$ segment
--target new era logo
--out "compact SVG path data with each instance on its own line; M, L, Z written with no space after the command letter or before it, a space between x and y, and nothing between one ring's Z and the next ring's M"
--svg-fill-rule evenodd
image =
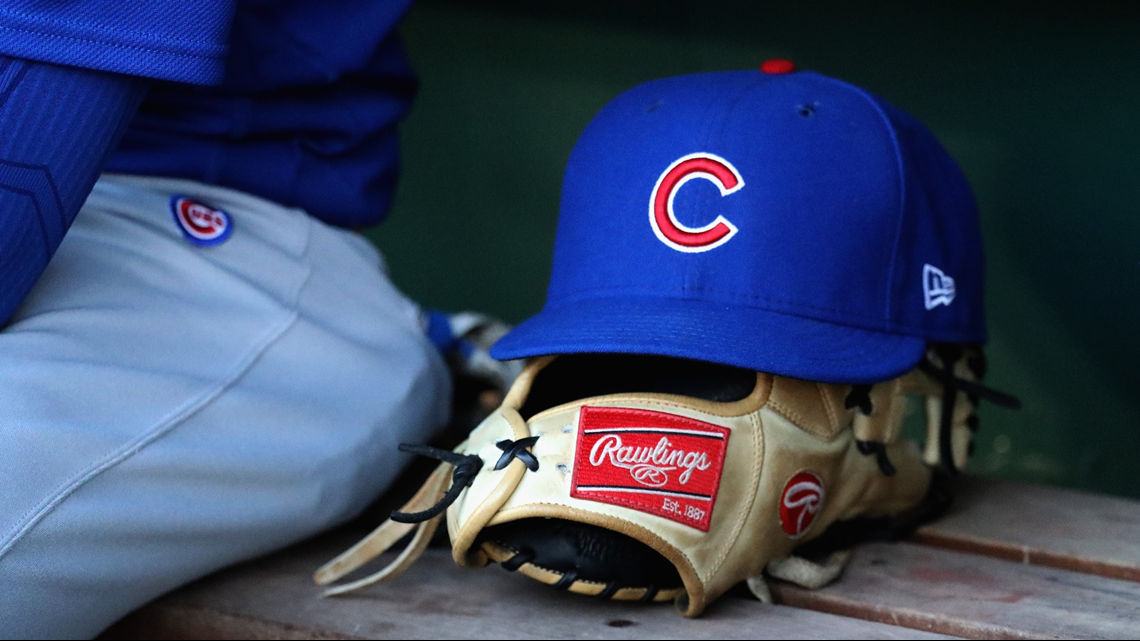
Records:
M955 297L955 280L939 269L929 264L924 264L923 275L925 302L925 309L930 310L939 305L949 306Z

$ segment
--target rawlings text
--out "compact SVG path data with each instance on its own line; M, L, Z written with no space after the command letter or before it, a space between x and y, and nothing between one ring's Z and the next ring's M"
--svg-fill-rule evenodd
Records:
M706 470L711 466L706 452L688 452L672 448L671 442L664 435L653 448L645 447L625 446L620 435L608 434L595 443L590 454L590 465L599 466L607 457L611 465L628 469L635 480L647 486L658 487L665 485L668 481L668 472L684 468L678 480L682 485L687 484L695 469Z

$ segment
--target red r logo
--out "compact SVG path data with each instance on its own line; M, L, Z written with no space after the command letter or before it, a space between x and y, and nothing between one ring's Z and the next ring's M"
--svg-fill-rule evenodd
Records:
M731 194L744 187L744 182L736 168L724 158L708 153L696 153L682 157L674 162L662 173L652 191L649 207L650 223L657 238L673 249L688 253L696 253L711 250L727 242L737 233L737 227L720 215L709 224L699 228L690 228L678 222L673 209L673 202L676 194L685 183L696 178L703 178L716 184L722 196Z
M782 493L780 503L780 519L783 530L791 538L795 539L805 534L818 514L822 509L825 497L823 482L815 473L804 471L793 476L787 483Z

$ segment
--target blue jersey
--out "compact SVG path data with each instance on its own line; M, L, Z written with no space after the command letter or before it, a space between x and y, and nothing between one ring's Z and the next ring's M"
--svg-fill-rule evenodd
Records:
M332 224L356 228L381 221L389 209L395 185L398 152L395 125L407 112L415 91L415 77L393 30L411 0L201 0L194 2L159 0L140 2L14 0L0 8L0 54L157 79L106 169L110 171L188 178L247 191L285 205L299 207Z
M226 50L226 37L233 11L233 0L200 0L193 2L170 0L6 0L0 7L0 53L13 57L131 75L203 84L221 81Z

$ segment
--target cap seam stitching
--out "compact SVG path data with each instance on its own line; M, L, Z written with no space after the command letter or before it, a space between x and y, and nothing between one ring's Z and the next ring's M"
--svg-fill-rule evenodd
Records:
M683 291L690 293L706 293L729 299L740 299L762 301L830 313L849 318L866 321L870 323L882 323L884 319L852 314L847 310L796 302L785 299L742 293L725 292L701 287L699 288L690 288ZM586 290L579 290L580 293L587 292L593 293L606 292L615 293L648 292L660 297L660 290L650 287L626 287L624 288L602 288ZM576 295L561 297L559 303L571 303L581 300L602 298L594 295ZM680 296L664 296L668 298L686 300Z
M709 116L718 106L715 101L710 100L703 111L700 121L709 123L704 133L700 151L707 153L713 138L719 139L727 120L728 114L731 110L741 99L750 87L739 91L738 95L731 101L731 106L721 108L721 118L715 120ZM687 269L683 274L681 280L681 291L690 291L692 272ZM716 120L720 120L720 126L718 130Z
M868 102L879 116L883 123L890 137L895 154L899 196L897 212L898 216L890 260L888 265L887 284L884 314L886 319L891 319L893 296L893 279L898 257L898 250L901 237L906 198L906 187L904 167L901 149L895 128L877 101L865 90L855 85L817 73L820 78L848 88Z
M704 289L692 289L686 291L712 293L727 299L746 299L798 306L823 312L828 312L847 319L866 321L865 325L846 323L841 320L821 319L807 316L804 312L768 309L759 307L753 308L762 311L803 318L818 322L867 331L892 331L901 332L906 336L921 338L927 340L977 340L970 337L969 332L955 331L928 335L929 329L921 327L912 328L886 319L878 319L853 315L847 311L792 302L779 299L751 295L720 292ZM628 293L642 291L657 294L656 298L662 297L657 289L632 287L620 289L603 289L585 290L592 292ZM555 307L585 300L597 300L605 297L592 295L575 295L561 298ZM663 298L678 300L688 300L684 297L672 295Z
M560 355L582 353L616 353L649 354L693 359L724 364L760 372L803 379L816 380L823 383L848 385L858 382L857 378L838 380L833 377L826 379L803 374L801 368L773 367L757 367L753 364L744 364L723 359L711 359L707 353L695 354L691 351L654 349L649 351L625 352L584 350L576 343L553 343L540 347L532 347L509 350L511 355L505 358L524 358L547 355ZM869 362L866 357L850 360L837 360L830 356L805 354L799 353L794 357L798 360L829 365L839 363L846 364L865 365ZM897 377L913 369L921 358L922 350L905 368L892 368L890 374L880 378L875 382L883 382ZM890 358L907 351L907 346L901 346L887 352L883 358ZM800 372L793 372L799 368Z

